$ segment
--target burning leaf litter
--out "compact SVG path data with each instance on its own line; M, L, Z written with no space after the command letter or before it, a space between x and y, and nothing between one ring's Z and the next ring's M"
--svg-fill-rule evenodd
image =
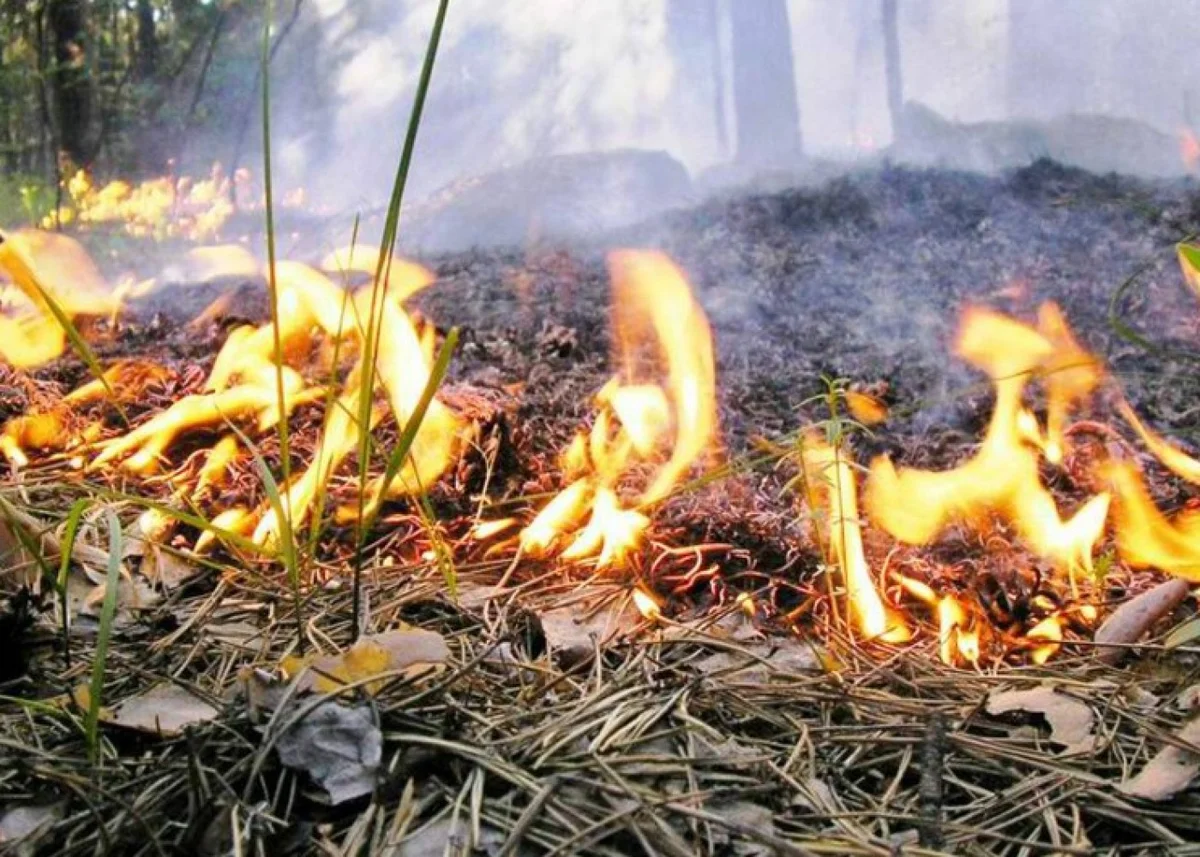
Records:
M188 583L122 630L104 700L136 698L162 670L198 676L198 689L220 699L239 670L270 677L282 663L313 681L280 718L332 704L337 746L318 748L304 730L275 734L278 751L305 750L281 768L268 750L247 770L244 741L257 740L272 708L236 700L218 716L220 736L191 750L206 770L226 771L233 791L258 794L257 775L271 794L306 794L314 783L358 813L351 795L408 784L409 802L379 804L313 837L382 846L386 830L415 830L443 810L470 821L457 831L506 831L511 839L566 853L640 842L677 853L725 846L802 850L835 841L844 853L873 853L920 837L913 766L923 755L930 711L945 717L943 830L948 848L1012 852L1017 841L1089 842L1091 836L1172 840L1192 822L1172 807L1141 814L1112 787L1149 757L1143 734L1159 727L1152 700L1170 698L1168 678L1145 677L1140 696L1095 684L1106 705L1089 705L1091 754L1046 759L1044 735L1012 730L1002 704L1012 679L987 672L1002 658L1041 660L1062 652L1057 669L1102 668L1079 646L1108 608L1096 581L1098 569L1140 588L1124 564L1165 550L1140 548L1120 510L1133 494L1111 484L1071 422L1084 401L1120 393L1050 308L1030 324L997 312L964 315L958 353L988 375L997 396L982 448L963 468L1001 448L1016 458L978 496L926 509L906 497L904 511L931 511L938 522L922 540L893 533L872 509L873 473L864 479L857 463L867 445L852 436L808 440L804 464L815 492L811 529L828 548L824 572L807 581L820 553L797 532L788 579L740 566L739 551L680 525L670 486L712 466L718 429L713 349L706 317L701 345L672 342L648 312L613 326L630 325L635 371L628 371L618 336L618 376L597 396L595 414L556 468L544 467L540 498L496 505L505 517L446 526L460 587L494 593L483 602L449 600L418 513L395 513L365 572L368 608L355 614L337 574L341 548L320 555L301 592L312 615L303 632L313 649L343 655L296 656L294 632L279 619L286 585L262 563L244 561L234 539L207 544L215 589ZM265 424L284 417L326 439L304 444L289 499L302 509L311 485L326 486L357 447L356 356L369 338L342 323L371 317L338 281L349 263L283 270L280 282L310 319L281 350L247 325L209 371L153 400L166 407L132 408L134 432L182 400L255 384L275 394L233 420L186 424L164 445L127 447L85 474L87 479L124 480L174 504L195 499L247 539L268 545L278 536L261 501L244 504L246 444L271 442ZM128 434L99 398L80 414L101 419L99 433L61 446L22 443L35 433L12 432L29 496L44 497L41 474L74 458L86 466ZM449 392L440 395L455 444L431 435L432 477L416 462L411 481L442 504L464 488L460 449L472 443L469 422ZM509 565L514 535L582 480L571 525L549 540L547 555ZM395 365L429 370L433 327L401 302L437 295L439 287L400 287L385 309L408 323ZM138 803L138 813L163 814L189 794L181 739L155 735L145 752L164 760L162 786ZM381 371L368 431L394 432L428 375ZM963 572L1011 562L1037 572L1026 603L1005 602ZM625 641L606 643L583 633L603 587L614 589ZM269 838L287 831L211 785L201 800ZM895 456L894 479L916 479L935 500L957 469ZM1147 496L1141 512L1160 516L1155 458L1117 460ZM1114 559L1098 561L1094 517L1078 517L1105 495L1114 515L1094 515L1116 530ZM405 673L414 624L440 643L416 682ZM1010 332L1022 347L996 358L972 342L971 324ZM694 631L715 609L730 610L755 638ZM286 368L312 397L276 414L278 377ZM846 397L856 422L894 425L883 404ZM72 851L94 847L99 834L72 815L62 825ZM819 632L807 641L772 642L769 635L786 616ZM632 548L607 525L566 556L595 520L634 524ZM200 533L178 521L157 537L186 552ZM368 633L357 648L330 643L347 636L351 614L396 644ZM1063 744L1073 728L1059 699L1042 700ZM699 303L686 283L666 312L697 318ZM632 260L670 281L680 269L657 254ZM571 596L581 601L558 638L548 617ZM1000 808L1016 796L1045 810L1008 818ZM955 666L979 664L979 671L950 669L920 653L922 641ZM128 558L135 576L153 568L154 549ZM1073 703L1085 690L1073 682L1049 693ZM28 720L5 720L17 741L30 739ZM475 482L469 506L489 509L488 491ZM746 821L763 816L736 802L773 810L770 827ZM233 358L258 353L261 379ZM1010 382L1003 361L1011 358L1025 379ZM1174 469L1130 419L1145 448ZM738 746L743 752L701 753L710 746ZM684 425L700 427L699 443L683 435ZM830 621L834 603L852 623ZM1186 534L1187 511L1171 525ZM183 829L161 835L189 842Z

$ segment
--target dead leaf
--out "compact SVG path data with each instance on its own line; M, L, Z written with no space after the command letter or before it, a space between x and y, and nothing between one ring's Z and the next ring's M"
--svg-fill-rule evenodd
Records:
M0 849L3 853L23 856L37 854L36 847L38 841L54 823L63 817L66 807L65 803L60 801L51 804L16 806L11 806L0 812Z
M300 690L314 690L320 693L336 693L348 684L357 684L379 676L394 676L401 673L409 677L428 672L437 672L444 668L450 653L444 638L435 632L409 627L394 630L362 638L344 653L313 658L286 658L281 667L288 676L299 675L305 666L310 667L300 678ZM363 687L370 693L377 693L383 681L369 681Z
M773 678L784 678L806 673L820 672L824 669L820 653L814 645L796 638L789 637L775 639L757 644L745 646L738 650L719 651L697 662L696 666L703 673L721 672L725 676L740 682L766 684Z
M480 824L478 841L474 841L471 825L446 819L440 819L416 831L386 853L395 857L442 857L446 854L469 854L481 857L496 857L501 851L505 842L505 836L500 830L485 823ZM524 855L532 853L528 848L518 847L516 854Z
M1137 775L1119 785L1118 790L1127 795L1151 801L1164 801L1183 791L1200 772L1200 718L1186 724L1176 735L1178 741L1191 745L1195 751L1190 751L1174 745L1168 745L1158 752Z
M1100 648L1096 657L1104 663L1115 664L1129 653L1129 647L1141 639L1155 623L1175 609L1189 595L1190 585L1186 580L1175 578L1160 584L1130 600L1116 609L1097 631L1094 638Z
M597 611L591 611L583 605L575 605L564 607L538 614L549 649L568 665L591 657L597 646L603 647L621 637L631 629L641 625L643 619L627 599L614 599Z
M171 683L163 683L154 686L145 692L125 700L115 706L104 720L108 723L166 737L173 737L182 733L187 726L212 720L219 714L219 710L187 690Z
M290 768L304 772L327 793L331 805L337 805L374 792L382 756L382 734L370 709L366 706L350 707L327 701L317 707L298 722L291 725L278 736L275 746L282 763Z
M1053 686L1043 685L1035 688L994 692L987 698L986 709L988 714L997 715L1020 711L1041 715L1051 727L1050 741L1064 747L1064 754L1090 752L1095 749L1097 740L1093 732L1095 716L1091 708L1079 700L1057 692Z
M714 842L728 850L727 852L738 857L767 857L777 852L767 846L753 841L747 841L746 831L756 831L771 837L775 836L774 813L770 808L746 801L734 801L729 803L712 805L706 808L715 815L719 816L729 823L727 828L718 827L713 832ZM735 838L734 831L743 834Z
M168 592L177 588L203 571L203 567L186 559L174 551L169 551L156 544L150 544L142 561L141 573L150 582Z

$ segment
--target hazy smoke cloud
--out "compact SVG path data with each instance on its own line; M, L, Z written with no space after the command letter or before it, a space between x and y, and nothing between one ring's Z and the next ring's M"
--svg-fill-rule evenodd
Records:
M456 178L554 153L633 147L667 150L695 175L730 159L736 118L728 83L732 65L727 4L758 0L716 0L716 26L678 25L708 6L706 0L455 0L451 5L418 154L415 191L428 191ZM898 0L904 98L925 105L949 121L1047 120L1073 113L1103 114L1144 124L1137 146L1115 145L1118 169L1140 170L1139 145L1172 146L1184 128L1200 124L1200 94L1193 91L1200 76L1200 19L1193 0L971 0ZM391 176L436 7L436 0L315 0L308 14L318 18L323 40L316 61L329 81L331 130L317 142L295 121L291 139L279 141L281 167L333 204L380 203L381 186ZM803 144L808 155L849 160L883 150L892 142L892 120L886 103L881 0L788 0ZM1046 154L1071 160L1075 147L1034 135L1028 158ZM999 158L990 143L968 167L1023 154L1001 145Z

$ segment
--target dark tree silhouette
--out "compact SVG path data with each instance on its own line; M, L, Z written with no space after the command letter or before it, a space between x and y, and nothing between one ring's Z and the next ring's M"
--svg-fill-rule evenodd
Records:
M150 79L156 74L158 65L158 55L157 32L155 17L155 11L151 0L137 0L137 69L139 77L143 79Z
M898 0L882 0L882 19L887 100L894 140L898 141L902 134L903 82L898 21Z
M47 10L53 41L53 57L52 80L60 150L77 165L87 164L92 158L92 94L88 63L85 6L84 0L50 0Z
M783 166L801 155L799 112L795 83L790 24L785 0L734 0L730 5L732 31L733 75L737 140L737 161L753 167Z

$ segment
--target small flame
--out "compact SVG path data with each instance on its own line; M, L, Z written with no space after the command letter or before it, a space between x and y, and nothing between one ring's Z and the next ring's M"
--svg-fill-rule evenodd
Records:
M867 639L878 639L892 643L905 642L911 638L911 632L901 619L886 608L872 578L863 549L854 473L847 458L842 452L814 439L807 442L802 453L807 485L821 487L819 503L828 520L827 538L832 547L833 556L841 568L846 587L850 613L855 626Z
M662 608L658 600L644 589L637 587L632 590L632 599L636 608L643 618L651 622L656 622L662 618Z
M1200 140L1194 131L1187 127L1180 129L1179 142L1181 160L1188 172L1196 172L1200 167Z
M1033 649L1030 656L1032 662L1038 665L1044 664L1061 649L1063 638L1063 628L1062 619L1056 615L1052 615L1042 620L1027 632L1026 637L1031 640L1046 641Z
M693 297L682 272L661 253L624 251L609 255L614 294L613 320L620 372L596 394L598 412L590 433L577 435L562 454L563 470L573 482L540 511L519 538L524 551L540 556L559 546L565 559L574 560L595 557L599 567L620 565L639 544L650 520L640 509L664 499L711 443L716 433L715 380L711 333L705 315ZM625 505L617 488L636 465L657 462L658 466L630 508Z

